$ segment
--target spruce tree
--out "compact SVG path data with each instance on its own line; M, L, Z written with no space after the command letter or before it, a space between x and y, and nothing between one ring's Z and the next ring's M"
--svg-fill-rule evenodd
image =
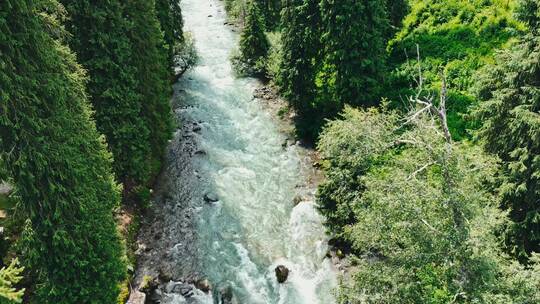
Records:
M371 105L378 102L380 85L385 64L385 33L388 27L388 21L385 2L378 0L344 0L340 1L328 0L322 0L320 4L323 30L321 37L322 41L324 56L322 69L319 75L323 101L328 107L329 114L336 114L341 109L343 104L366 105Z
M258 5L261 11L263 17L264 23L268 29L273 29L280 24L279 23L280 12L283 4L287 5L287 3L282 4L280 0L254 0Z
M6 174L11 177L11 182L16 188L19 201L17 209L27 220L20 244L26 267L34 278L34 303L115 303L118 293L118 282L123 279L125 272L124 264L121 259L122 250L112 211L120 203L119 188L115 182L111 169L111 157L102 138L96 130L85 89L85 73L75 61L75 55L58 39L65 36L55 17L60 14L58 3L54 0L5 0L0 2L0 118L0 151Z
M182 32L183 25L182 10L181 12L180 1L176 0L156 0L155 3L157 16L163 32L165 42L164 46L168 54L169 61L169 65L171 68L171 73L173 72L174 58L184 41L183 30Z
M409 12L410 8L408 0L386 0L386 8L390 23L389 38L393 38L391 37L402 25L403 21L405 17Z
M150 132L148 142L151 148L152 156L152 168L154 173L158 171L165 147L171 136L173 127L172 118L172 113L169 101L172 91L170 86L167 56L158 20L156 16L154 0L127 0L125 8L127 18L130 22L129 37L133 48L131 59L133 65L136 69L137 91L142 98L142 109L141 116Z
M540 110L540 34L540 11L537 1L523 0L518 11L521 18L529 27L530 31L521 41L510 50L501 52L497 58L496 63L483 69L479 76L478 95L483 102L478 111L479 117L485 121L479 135L484 141L487 150L498 155L503 163L501 178L500 192L503 198L502 206L509 211L513 223L507 228L506 238L512 252L524 262L532 251L540 252Z
M277 82L283 95L299 116L299 120L297 126L301 137L310 136L312 128L317 125L317 110L313 102L316 95L315 78L320 46L320 14L317 0L295 0L285 2L282 12L282 54Z
M79 61L88 72L90 79L88 85L88 89L92 103L94 107L98 130L105 135L110 149L114 157L114 169L119 180L124 183L125 190L129 191L132 187L146 181L149 174L149 164L148 157L150 150L149 141L149 130L145 124L145 120L140 117L144 101L139 91L136 76L137 70L132 61L133 47L128 37L128 23L122 14L123 8L119 0L103 1L81 0L61 0L69 14L67 29L72 35L69 45L77 54Z
M264 71L265 60L269 52L270 45L265 33L265 28L260 10L256 2L253 1L249 3L243 31L240 38L240 45L241 61L245 63L249 66L255 69L255 73L263 73Z

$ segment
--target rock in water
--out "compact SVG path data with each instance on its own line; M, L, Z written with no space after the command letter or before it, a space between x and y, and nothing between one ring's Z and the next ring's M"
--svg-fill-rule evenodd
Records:
M303 201L303 199L300 195L296 195L293 200L294 207L295 206L299 204Z
M233 293L232 287L231 286L227 286L225 287L220 289L219 293L220 295L221 303L224 304L236 304L238 303Z
M198 289L206 293L207 293L211 290L211 286L210 282L206 279L202 279L198 281L197 281L195 285Z
M208 203L212 203L220 201L219 200L218 196L214 193L208 193L204 195L204 201Z
M287 279L289 275L289 269L286 267L282 265L280 265L275 268L275 272L277 280L280 283L284 283Z

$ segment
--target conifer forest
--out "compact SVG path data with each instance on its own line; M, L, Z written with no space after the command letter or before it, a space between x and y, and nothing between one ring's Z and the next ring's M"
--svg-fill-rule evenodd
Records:
M536 304L540 304L540 0L0 0L0 304Z

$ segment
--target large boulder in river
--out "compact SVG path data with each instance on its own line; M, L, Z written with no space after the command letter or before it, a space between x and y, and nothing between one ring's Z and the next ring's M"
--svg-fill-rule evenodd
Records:
M200 279L202 280L198 280L195 284L195 287L204 292L207 293L211 290L211 285L208 279Z
M282 265L280 265L275 268L275 272L277 280L279 283L283 283L288 279L289 273L290 272L288 268Z

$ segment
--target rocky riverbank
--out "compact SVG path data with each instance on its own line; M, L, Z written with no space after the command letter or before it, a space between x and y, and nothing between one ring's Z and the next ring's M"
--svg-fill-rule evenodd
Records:
M181 113L189 106L180 101L182 90L177 84L173 101L173 106L179 126L172 139L167 150L164 169L157 181L151 205L142 218L140 231L137 240L137 267L132 285L133 295L137 295L137 299L132 296L129 303L140 303L141 292L147 293L147 298L154 302L162 301L171 294L178 293L183 296L189 296L193 294L193 287L196 282L205 278L197 271L200 269L198 257L201 253L196 248L197 240L195 219L197 210L205 201L205 193L201 191L200 183L204 183L193 165L192 158L203 156L202 152L198 147L196 138L202 127L203 122L187 120ZM174 285L183 287L170 287Z

